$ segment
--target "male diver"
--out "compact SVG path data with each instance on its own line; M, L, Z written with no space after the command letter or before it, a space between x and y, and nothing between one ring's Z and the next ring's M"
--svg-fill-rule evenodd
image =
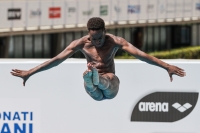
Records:
M24 86L29 77L39 72L49 69L58 65L71 56L76 52L80 50L84 55L87 61L87 65L88 69L83 73L84 85L86 92L95 100L100 101L106 99L110 99L114 98L117 94L119 89L119 84L120 82L118 78L115 74L115 70L114 57L118 49L121 49L136 57L137 58L150 64L158 66L165 69L168 73L172 82L172 76L173 74L177 75L181 77L185 76L184 70L176 66L171 65L164 62L156 58L145 53L138 49L121 37L106 33L104 20L98 17L94 17L89 19L87 25L88 31L88 35L81 38L73 41L59 54L53 58L27 71L23 70L13 69L11 74L15 76L23 78L23 84Z

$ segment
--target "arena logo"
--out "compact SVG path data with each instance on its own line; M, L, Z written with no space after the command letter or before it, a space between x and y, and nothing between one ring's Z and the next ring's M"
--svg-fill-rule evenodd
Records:
M158 92L147 95L143 98L137 103L132 112L131 121L138 121L157 122L174 122L184 118L185 117L189 115L194 108L197 102L198 98L198 93L193 92L189 93L183 92Z
M168 103L164 103L158 102L157 103L151 102L140 102L139 105L139 109L142 113L144 111L148 112L146 111L155 112L168 112L169 111L168 107Z
M19 111L14 112L8 111L4 111L6 112L0 112L0 133L33 133L33 112L23 111L25 112L17 112Z

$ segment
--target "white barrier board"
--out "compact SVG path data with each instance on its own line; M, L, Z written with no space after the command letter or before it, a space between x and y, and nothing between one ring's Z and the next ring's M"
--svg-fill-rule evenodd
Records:
M118 94L114 99L101 101L95 101L84 91L82 74L86 69L86 60L81 60L69 59L56 67L32 76L27 82L25 87L22 86L22 79L14 77L10 74L11 69L16 68L24 70L30 69L42 63L47 60L0 60L1 69L0 70L0 115L0 131L3 131L9 128L11 130L22 128L23 122L27 128L26 129L34 132L25 132L28 133L78 133L82 132L109 133L134 133L173 133L177 132L182 133L199 133L200 129L199 125L200 121L200 103L198 99L196 106L193 103L194 110L184 118L178 121L172 122L143 122L131 121L131 115L134 108L139 101L144 97L155 92L191 92L200 93L200 76L199 72L200 64L200 60L163 60L166 62L184 69L186 72L186 76L182 78L177 76L173 76L173 82L171 82L167 72L163 69L145 63L137 60L115 60L116 74L120 80L120 88ZM182 113L174 108L172 109L178 114ZM188 108L185 112L190 111ZM12 123L16 123L14 127Z

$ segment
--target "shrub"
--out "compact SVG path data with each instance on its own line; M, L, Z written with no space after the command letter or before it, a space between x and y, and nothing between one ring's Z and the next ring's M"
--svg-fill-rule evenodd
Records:
M200 59L200 46L189 46L191 47L186 47L182 48L174 49L167 51L161 51L149 53L148 54L156 57L160 59ZM114 57L117 59L134 59L136 58L132 56L127 53L126 53L121 56Z

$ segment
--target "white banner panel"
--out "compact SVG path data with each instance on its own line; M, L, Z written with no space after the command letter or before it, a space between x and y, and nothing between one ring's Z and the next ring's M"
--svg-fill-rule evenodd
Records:
M9 18L7 19L12 20L12 28L24 28L26 24L26 17L25 19L26 15L26 2L24 1L13 1L13 8L8 11L9 17Z
M187 17L192 17L192 9L193 5L192 7L193 3L193 2L188 0L184 0L184 15L182 16Z
M64 13L65 9L64 10L65 6L65 1L63 0L56 0L58 1L53 1L53 6L54 10L52 10L52 12L54 15L53 19L52 17L53 21L53 24L54 26L59 25L63 25L64 23L65 11Z
M199 71L200 65L200 61L196 60L162 60L168 63L183 68L186 72L186 77L179 77L173 74L173 82L170 82L170 78L166 70L137 60L115 60L116 75L119 77L120 83L118 95L114 99L99 101L95 101L86 93L83 82L83 73L87 68L87 64L86 60L75 59L77 60L69 59L56 67L36 74L30 77L26 83L25 88L22 84L22 79L11 75L10 71L15 68L23 70L28 70L48 60L10 60L0 61L1 70L0 79L0 93L0 132L3 124L8 123L9 127L11 126L12 122L19 124L23 121L27 124L29 119L32 120L34 129L32 133L88 133L92 132L99 133L199 133L200 129L199 123L200 123L200 102L199 97L195 105L186 99L177 100L176 95L170 95L178 101L173 102L181 108L178 108L169 104L168 106L171 110L163 112L163 107L161 110L160 106L155 106L155 104L149 104L148 108L141 113L141 118L145 113L147 114L146 118L152 115L158 116L162 119L164 115L174 113L177 117L187 115L186 117L174 122L161 122L131 121L132 110L137 107L137 103L142 99L148 95L157 92L178 92L189 93L193 92L198 93L200 92L200 81L199 83L200 76ZM168 100L163 102L164 95L159 95L150 99L146 99L141 102L155 103L165 104L169 102ZM17 121L19 117L13 117L16 121L12 119L7 122L4 121L4 115L7 111L11 111L11 116L15 116L15 112L20 114L21 121ZM162 98L158 101L153 99L158 97ZM26 120L24 120L23 114L27 114ZM31 112L21 114L21 111ZM160 108L159 110L155 111L156 107ZM7 130L2 130L6 133ZM140 70L144 73L142 75ZM168 120L169 116L165 119Z
M167 6L166 0L158 0L158 5L157 12L158 16L157 14L158 17L156 18L161 19L165 19L166 18Z
M0 102L0 129L1 133L34 133L34 132L38 133L42 133L41 130L41 110L40 99L34 98L19 98L21 97L16 98L12 97L13 98L8 97L4 97L4 99L1 95Z
M0 16L0 21L1 25L0 23L0 28L11 28L11 21L13 20L9 20L8 12L10 8L11 9L12 9L12 5L11 1L0 1L0 14L1 18Z
M51 16L52 10L51 8L53 8L53 2L52 1L42 0L40 3L42 11L42 13L40 21L40 26L52 26L53 20L53 19L55 17Z
M92 12L91 13L90 15L89 13L89 18L94 17L99 17L100 15L100 1L98 0L89 0L89 10L90 8Z
M193 11L192 16L193 17L199 17L200 15L200 0L193 0L193 7L192 5L193 10L192 13Z
M171 19L175 18L175 12L176 14L175 8L176 10L175 6L176 6L175 0L167 0L167 16L166 14L167 18L167 19Z
M129 0L128 9L128 20L133 21L134 21L138 20L138 16L141 12L141 5L139 4L139 0Z
M78 13L79 11L78 16L78 23L81 24L86 24L89 18L90 14L92 14L94 10L94 8L93 7L89 7L89 3L88 2L90 1L86 0L79 0L78 3Z
M42 11L40 7L39 1L27 1L27 12L26 16L27 22L27 27L35 27L39 26L39 22L42 14Z
M148 2L147 9L148 19L153 20L157 18L157 0L149 0Z
M124 1L119 0L118 6L119 5L121 9L121 10L118 14L118 20L121 21L128 20L128 12L127 14L128 10L128 0L122 0Z
M70 25L77 24L78 9L77 8L77 1L75 0L67 0L66 3L66 8L64 9L66 9L65 13L66 17L66 24Z
M184 0L176 0L176 4L175 8L176 12L175 15L176 18L182 18L183 17L184 7Z
M111 0L100 0L100 14L99 14L102 19L104 19L104 21L110 21L111 13Z
M137 19L142 20L146 20L148 18L147 13L147 6L149 1L145 0L141 0L139 1L141 9L141 13L139 14L139 18Z
M122 10L119 4L119 0L112 0L111 3L111 11L112 9L111 16L111 21L118 21L118 15L121 11Z

